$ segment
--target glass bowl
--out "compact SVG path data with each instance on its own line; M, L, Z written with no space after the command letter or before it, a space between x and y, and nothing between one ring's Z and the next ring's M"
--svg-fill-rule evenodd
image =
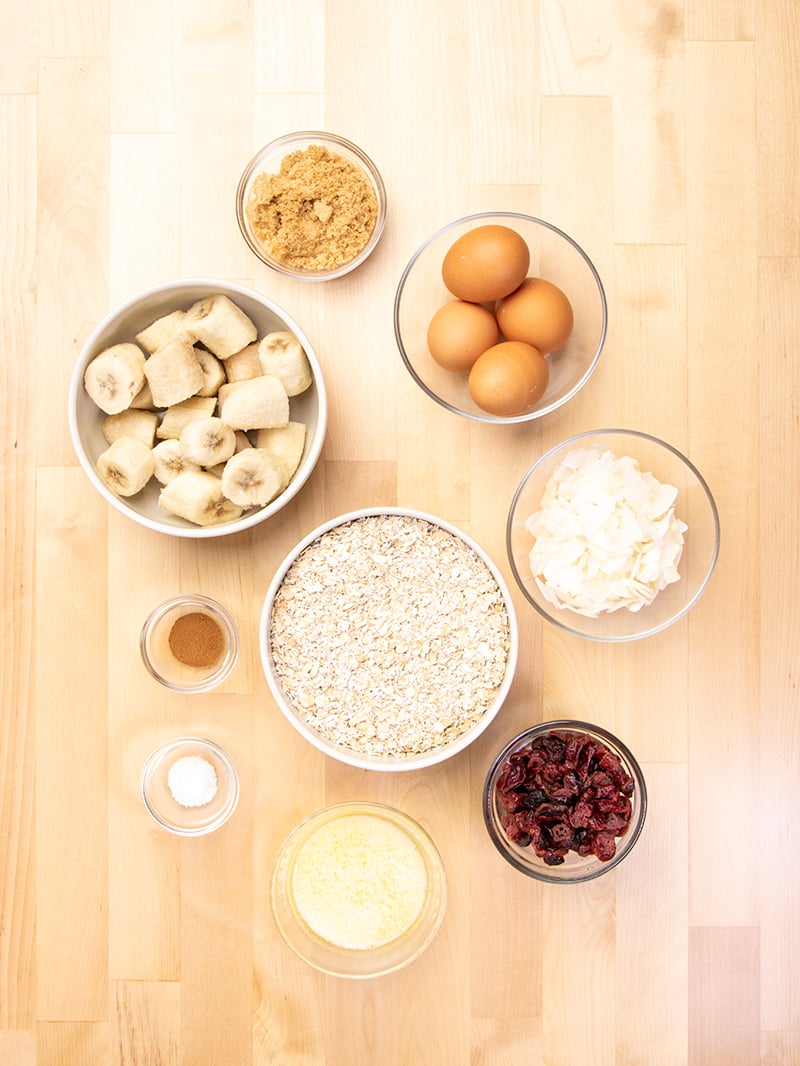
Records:
M509 589L495 564L477 543L444 520L418 511L389 507L358 510L336 517L316 528L291 550L276 571L266 595L260 621L260 646L263 669L273 698L291 725L319 751L351 766L380 771L416 770L437 764L463 751L490 725L508 694L516 668L519 640L516 617ZM464 710L460 722L454 708Z
M545 619L568 633L601 642L623 642L649 636L667 628L688 612L703 593L712 575L718 555L720 534L718 513L711 491L700 473L688 459L672 446L646 433L624 429L599 429L579 434L557 445L541 456L525 475L516 490L510 507L506 532L507 552L514 577L527 600ZM535 540L526 527L526 520L539 510L546 485L571 451L591 448L612 452L618 458L628 456L638 461L640 471L652 473L660 482L678 489L674 505L675 516L686 524L683 549L678 566L679 579L658 592L652 602L635 611L623 607L591 618L570 608L555 605L547 599L532 573L528 557Z
M240 230L251 251L265 264L283 275L306 281L320 281L338 278L353 270L365 261L377 245L385 225L387 206L386 190L381 175L372 160L357 145L338 135L320 131L299 131L282 136L272 141L255 154L242 173L236 193L236 215ZM283 161L290 153L306 151L313 146L321 146L355 166L367 180L377 203L377 215L370 233L364 244L346 260L324 268L311 268L293 264L273 254L268 244L257 236L248 214L248 205L252 202L256 180L262 174L278 174Z
M329 975L350 978L367 978L388 974L412 963L431 944L444 918L447 894L446 876L440 855L430 836L413 818L391 807L373 802L347 802L322 809L299 824L283 842L276 859L271 880L271 903L275 922L284 940L303 961Z
M229 754L213 741L199 737L187 736L168 741L153 751L144 764L141 779L141 794L147 811L160 826L177 835L190 837L206 835L221 827L231 817L238 803L240 787L238 771ZM217 781L215 791L213 785L214 775Z
M204 539L239 533L267 520L289 503L300 490L313 472L324 444L327 424L327 396L321 368L310 341L296 321L268 297L242 286L219 279L200 278L163 283L139 293L115 308L96 327L83 345L70 382L68 405L69 428L73 446L80 463L90 481L107 502L126 517L153 531L185 538ZM103 431L105 415L89 396L84 387L84 373L90 361L104 349L118 343L129 342L158 319L176 310L186 310L197 301L216 293L224 294L249 317L257 328L259 338L272 331L291 331L301 343L312 371L312 384L304 392L290 399L290 419L306 425L304 449L298 468L286 488L266 506L251 508L233 520L208 526L195 524L164 509L158 502L161 486L154 477L135 495L122 497L110 490L97 471L97 459L109 446Z
M153 677L168 688L183 693L197 693L207 691L221 683L231 673L238 655L238 631L231 614L220 604L205 595L178 595L163 602L148 615L140 634L140 650L144 664Z
M404 363L412 378L428 396L450 411L478 422L508 424L533 421L555 411L579 392L596 368L605 341L607 325L607 302L602 282L591 260L572 238L548 221L515 212L488 212L470 215L443 226L422 244L404 269L396 293L394 307L394 333ZM464 234L481 225L500 225L513 229L524 238L532 255L528 276L542 276L556 285L567 295L573 309L575 325L564 347L546 356L550 375L546 390L534 407L524 414L508 417L493 416L476 405L469 394L466 374L454 373L439 366L433 359L427 346L427 330L433 314L453 297L442 281L442 262L451 245Z
M534 879L555 884L572 884L586 882L609 872L629 854L641 834L647 809L647 795L645 781L639 764L625 745L611 733L601 727L574 720L557 720L539 724L524 731L507 743L494 760L487 774L483 794L483 817L489 835L497 850L513 868ZM505 812L497 793L497 785L505 765L512 755L528 747L537 739L553 732L569 737L584 734L616 756L625 772L634 782L631 803L630 821L624 834L616 838L616 849L613 857L604 861L592 854L582 856L573 850L569 851L561 865L549 865L537 855L532 847L510 840L500 820Z

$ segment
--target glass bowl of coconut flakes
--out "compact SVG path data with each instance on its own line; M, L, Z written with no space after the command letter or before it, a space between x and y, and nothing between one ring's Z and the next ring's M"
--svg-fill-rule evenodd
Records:
M698 469L675 447L646 433L625 429L601 429L581 433L553 447L528 470L514 494L507 521L506 542L512 572L527 601L549 622L571 634L601 642L622 642L650 636L672 625L695 605L710 581L719 551L719 517L712 493Z

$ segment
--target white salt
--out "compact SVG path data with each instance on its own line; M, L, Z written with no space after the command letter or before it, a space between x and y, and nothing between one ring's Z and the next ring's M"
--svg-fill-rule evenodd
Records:
M194 755L179 758L170 768L168 775L168 786L175 801L184 807L199 807L210 803L217 791L217 776L214 766L202 756Z

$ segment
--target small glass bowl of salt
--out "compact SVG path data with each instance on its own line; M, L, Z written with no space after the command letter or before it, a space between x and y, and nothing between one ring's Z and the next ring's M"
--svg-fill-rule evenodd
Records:
M230 818L238 802L240 788L238 771L229 754L212 740L188 736L173 739L159 746L145 761L141 779L141 792L146 809L158 824L173 833L184 836L198 836L208 834L221 826Z

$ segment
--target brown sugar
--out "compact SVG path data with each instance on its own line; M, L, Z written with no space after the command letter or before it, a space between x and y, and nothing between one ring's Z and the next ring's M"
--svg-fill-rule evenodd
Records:
M218 662L224 650L225 644L223 633L219 625L214 618L201 612L192 612L178 617L170 629L168 641L172 653L178 661L189 666L204 668L212 667Z
M255 238L266 246L274 257L292 267L310 270L330 270L350 262L365 247L376 224L378 212L377 198L368 177L358 166L324 146L313 144L306 148L292 152L283 159L278 174L261 173L255 178L246 211Z

